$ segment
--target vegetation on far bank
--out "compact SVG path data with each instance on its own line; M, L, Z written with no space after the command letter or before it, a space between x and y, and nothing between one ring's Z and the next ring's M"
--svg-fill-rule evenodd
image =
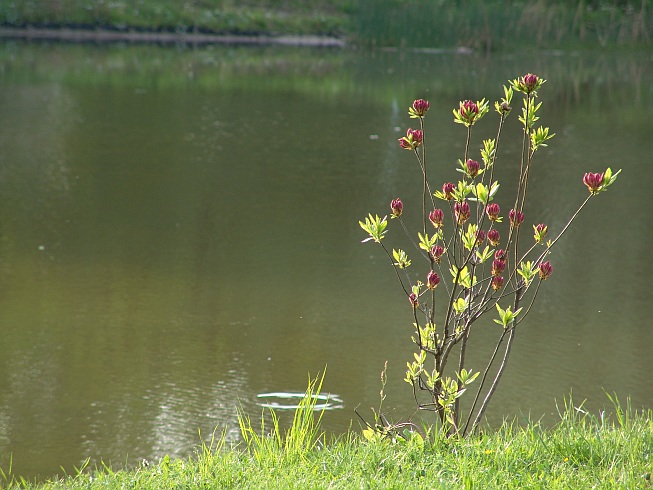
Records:
M358 45L443 48L466 47L481 50L524 47L564 47L572 45L602 46L647 45L651 42L653 23L653 0L535 0L454 1L412 0L408 1L390 0L225 0L216 4L214 0L143 0L136 2L125 0L104 1L78 0L18 0L0 3L0 26L13 27L104 29L123 31L230 34L235 35L312 35L337 37Z
M6 469L0 473L0 481L10 488L71 489L250 488L410 488L419 489L448 488L548 488L650 488L653 446L653 414L622 406L614 398L614 413L591 414L569 400L560 411L560 419L555 427L546 429L537 421L505 423L500 429L465 438L448 438L437 432L405 432L392 438L372 437L368 440L354 433L326 442L320 431L318 418L301 409L292 427L284 433L274 424L268 436L260 437L247 418L241 418L241 430L247 443L229 449L223 437L217 436L211 442L200 447L195 455L186 459L163 458L158 462L145 462L130 470L115 470L104 464L80 468L77 474L39 484L15 477Z

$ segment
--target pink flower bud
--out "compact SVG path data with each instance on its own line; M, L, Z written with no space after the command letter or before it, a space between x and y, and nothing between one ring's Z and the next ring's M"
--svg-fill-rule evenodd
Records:
M496 229L490 229L487 234L487 238L491 245L494 247L498 246L498 245L500 241L500 234L498 230Z
M547 225L543 224L539 224L537 225L533 225L534 231L534 238L536 242L537 243L541 243L544 239L548 233L548 229Z
M598 194L599 190L603 183L604 177L604 173L590 173L584 173L583 181L588 188L591 194Z
M470 100L465 100L460 103L460 110L466 114L472 115L474 116L478 114L479 110L478 105L474 102Z
M440 281L440 278L437 273L432 270L427 274L427 280L426 284L429 289L435 289L438 285Z
M436 245L431 248L430 253L431 256L435 262L439 264L441 261L442 257L444 253L444 249L442 246Z
M403 204L401 200L402 199L397 198L392 200L390 205L392 212L392 216L393 218L397 218L401 216L403 211Z
M536 75L529 73L523 77L522 81L526 89L526 93L530 93L535 90L536 87L538 82L538 78Z
M411 304L413 308L417 308L419 304L418 300L418 296L414 293L410 293L408 297L409 301Z
M491 274L494 276L500 276L504 271L506 267L506 262L503 260L495 259L492 264L492 269Z
M429 213L429 219L433 226L437 229L443 226L443 224L444 214L442 210L437 208L435 209Z
M406 134L411 134L413 138L414 142L421 143L423 139L423 131L421 130L415 130L409 129Z
M482 230L477 230L476 235L476 246L480 246L482 244L486 237L486 232Z
M493 289L496 291L500 290L503 286L504 282L504 278L501 276L494 276L491 284Z
M478 175L479 170L480 166L478 162L471 159L468 159L466 163L466 167L467 173L471 179Z
M480 111L478 105L474 102L470 100L464 100L459 103L459 109L454 111L455 121L463 124L468 127L473 125Z
M509 212L509 219L512 226L518 227L524 220L524 214L520 211L516 211L518 210L511 209Z
M442 192L444 195L446 200L452 200L454 197L454 192L456 188L454 184L449 182L442 185Z
M503 249L500 249L496 250L494 255L495 259L505 261L506 259L506 253Z
M539 264L539 275L541 279L541 280L545 280L551 275L552 271L552 267L549 261L547 261Z
M464 223L470 218L471 212L469 205L465 200L461 203L457 202L454 205L454 213L456 218L456 222L460 225Z
M499 218L500 210L500 206L495 203L491 203L487 205L486 210L487 215L490 220L494 222L498 220Z
M406 131L406 136L398 139L400 146L405 149L410 150L414 150L419 147L423 140L423 131L419 130L414 130L410 128Z
M418 99L413 102L413 103L412 107L415 114L416 115L422 117L425 115L428 110L430 106L429 102L423 99Z

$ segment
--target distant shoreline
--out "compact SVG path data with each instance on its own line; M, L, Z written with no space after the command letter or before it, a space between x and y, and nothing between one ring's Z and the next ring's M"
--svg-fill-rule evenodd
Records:
M196 45L225 44L276 45L319 47L343 47L347 45L346 41L333 37L310 35L227 35L197 32L154 32L127 30L58 28L24 27L5 27L0 27L0 39L17 39L33 41L57 41L77 43L108 43L117 42Z

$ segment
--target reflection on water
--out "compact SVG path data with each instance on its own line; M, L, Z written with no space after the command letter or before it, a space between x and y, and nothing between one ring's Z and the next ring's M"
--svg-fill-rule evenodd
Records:
M292 393L284 392L273 392L271 393L262 393L257 395L257 399L261 400L258 405L264 408L270 408L276 410L295 410L301 407L299 401L307 395L303 392L296 392ZM321 411L343 409L344 403L340 396L335 394L312 394L309 399L316 401L312 408L315 411ZM288 403L293 400L296 403ZM278 400L282 400L281 404Z
M322 421L329 433L348 430L356 406L363 415L379 402L380 370L388 359L387 407L390 419L406 418L415 411L411 392L403 380L405 363L411 356L409 311L383 255L363 239L358 220L369 212L385 213L390 199L399 196L405 201L407 221L418 206L419 171L395 142L409 123L404 111L416 96L429 98L435 183L456 179L455 162L464 147L464 137L451 121L451 110L460 99L498 95L505 80L530 70L545 75L543 122L558 134L533 169L532 199L545 204L527 210L527 219L560 230L586 192L580 180L583 172L624 167L618 186L592 204L551 257L556 270L516 340L510 364L488 414L492 423L524 411L537 416L555 410L554 399L573 392L599 407L605 400L602 388L650 406L653 341L646 307L651 231L632 210L649 210L651 197L641 176L651 153L651 57L646 54L618 57L549 53L536 57L419 56L408 53L357 53L340 50L214 48L183 50L156 47L27 45L7 43L0 50L0 374L0 467L7 468L11 454L18 475L48 477L90 458L123 465L170 456L187 456L216 429L238 441L237 408L254 417L262 413L260 394L293 395L304 391L308 376L327 370L323 392L339 393ZM505 139L499 179L509 189L519 142ZM490 321L469 350L483 352L496 340ZM489 124L478 129L477 140L494 135ZM294 400L277 398L269 404L292 405Z

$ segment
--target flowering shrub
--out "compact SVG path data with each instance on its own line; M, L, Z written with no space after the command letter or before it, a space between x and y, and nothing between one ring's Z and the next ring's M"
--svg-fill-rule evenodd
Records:
M479 162L470 157L471 130L489 111L489 102L465 100L453 112L455 122L466 127L466 142L463 158L458 161L462 179L456 183L446 182L433 193L427 172L425 119L430 106L429 102L418 98L408 110L410 117L419 120L419 129L408 129L405 136L399 139L399 147L414 152L423 177L421 216L422 226L413 239L402 220L404 205L400 197L390 201L391 220L397 220L424 265L423 280L414 281L406 271L413 263L404 249L388 249L383 241L388 232L388 218L370 214L359 224L369 236L364 240L378 243L389 258L412 312L415 352L407 367L405 381L411 385L419 409L435 412L441 428L450 435L465 435L475 431L504 373L518 326L529 313L542 283L552 275L553 267L547 258L554 246L589 200L612 185L620 172L586 173L582 180L590 192L576 211L554 238L546 240L550 230L545 223L533 224L533 238L523 235L525 216L523 210L527 195L529 176L537 150L555 135L546 127L536 126L541 103L536 103L538 92L546 81L533 74L528 74L511 81L504 88L504 97L493 105L498 115L497 138L482 141ZM500 183L493 178L503 125L512 110L511 106L514 93L523 94L523 105L519 119L523 128L522 152L517 189L503 201L509 203L508 222L502 225L501 206L496 201ZM499 325L496 345L483 370L473 371L466 364L467 347L473 324L491 312L497 316L493 321ZM477 379L470 410L463 416L459 399ZM386 433L392 430L385 417L375 412L377 430ZM490 372L495 363L499 363L491 377ZM449 220L445 216L448 207Z

